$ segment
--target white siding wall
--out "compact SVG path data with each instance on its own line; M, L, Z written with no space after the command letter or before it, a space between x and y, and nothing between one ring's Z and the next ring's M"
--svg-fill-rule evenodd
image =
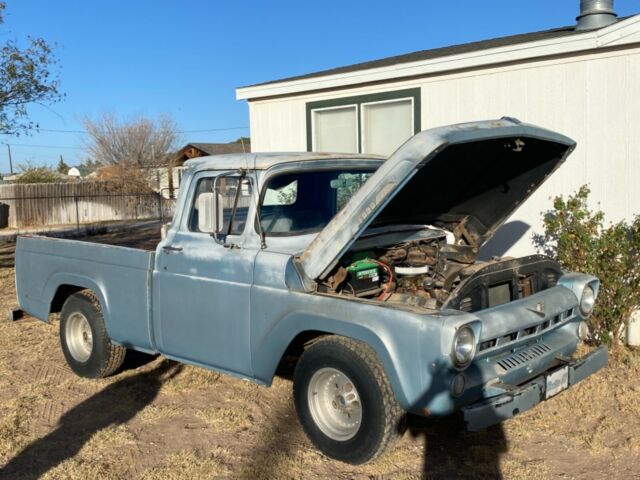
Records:
M575 139L579 143L576 151L550 181L516 212L511 220L523 222L529 227L518 242L505 253L513 255L523 255L534 251L530 240L532 233L541 231L540 212L551 207L550 198L557 194L572 192L585 182L591 185L594 206L600 205L609 220L616 221L640 213L640 47L622 51L585 55L433 77L363 88L271 100L249 102L252 145L253 151L305 151L306 145L305 102L420 86L422 90L422 129L453 123L510 116L558 131Z

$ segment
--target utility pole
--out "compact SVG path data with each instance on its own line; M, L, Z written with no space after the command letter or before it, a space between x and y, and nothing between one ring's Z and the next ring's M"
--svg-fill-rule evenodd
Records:
M10 174L13 175L12 157L11 153L10 144L7 143L8 155L10 167Z

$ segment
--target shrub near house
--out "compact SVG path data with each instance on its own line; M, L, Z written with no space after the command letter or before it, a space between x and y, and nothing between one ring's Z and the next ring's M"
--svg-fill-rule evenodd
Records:
M598 343L616 344L620 342L626 320L634 309L640 305L640 215L636 216L631 223L624 221L618 223L606 225L603 211L592 211L588 205L590 190L586 185L565 200L563 196L554 198L553 209L543 214L545 234L534 236L534 241L544 253L556 258L563 268L570 271L587 271L600 278L601 284L598 299L591 321L591 339Z

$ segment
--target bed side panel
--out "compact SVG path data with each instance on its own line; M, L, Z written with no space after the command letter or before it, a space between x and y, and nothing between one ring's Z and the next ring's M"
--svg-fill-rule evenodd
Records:
M108 332L113 341L126 346L155 351L149 331L150 299L150 274L154 261L154 253L136 249L70 240L35 237L19 237L16 251L16 285L19 304L22 309L43 321L47 321L51 303L59 286L67 284L92 289L100 299Z

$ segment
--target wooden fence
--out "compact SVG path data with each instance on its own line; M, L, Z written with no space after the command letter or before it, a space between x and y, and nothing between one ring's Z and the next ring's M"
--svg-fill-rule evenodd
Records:
M0 204L8 205L8 228L16 229L26 227L77 224L121 220L172 218L175 201L169 200L154 192L146 193L125 191L108 182L78 182L75 183L23 184L0 185Z

